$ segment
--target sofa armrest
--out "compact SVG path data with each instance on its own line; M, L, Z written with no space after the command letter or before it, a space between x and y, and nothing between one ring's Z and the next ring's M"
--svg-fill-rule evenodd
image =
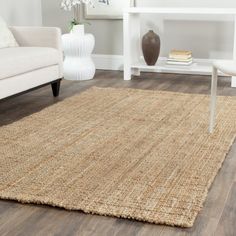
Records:
M23 47L51 47L59 50L62 51L62 46L61 31L59 28L51 27L9 27L19 45Z

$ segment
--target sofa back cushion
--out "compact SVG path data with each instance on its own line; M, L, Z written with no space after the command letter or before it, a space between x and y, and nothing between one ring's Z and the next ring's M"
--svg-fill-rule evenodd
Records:
M19 46L14 37L12 33L9 29L7 25L4 20L0 17L0 49L4 48L13 47L17 47Z

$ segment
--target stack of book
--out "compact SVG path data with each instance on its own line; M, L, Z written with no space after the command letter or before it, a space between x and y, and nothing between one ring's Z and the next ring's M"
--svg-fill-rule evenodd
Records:
M192 52L190 51L176 50L172 50L169 55L169 57L167 61L167 64L172 65L180 65L187 66L192 64L193 63Z

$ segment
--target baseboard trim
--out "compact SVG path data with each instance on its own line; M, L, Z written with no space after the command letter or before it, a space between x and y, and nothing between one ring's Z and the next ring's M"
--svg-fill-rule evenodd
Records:
M123 71L123 56L121 55L112 55L98 54L94 54L93 53L92 58L95 64L96 68L96 69L107 70L118 70Z

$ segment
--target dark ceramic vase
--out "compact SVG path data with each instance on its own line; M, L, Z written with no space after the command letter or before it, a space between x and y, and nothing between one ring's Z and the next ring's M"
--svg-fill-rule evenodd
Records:
M147 65L155 65L158 59L160 52L160 45L161 47L160 37L152 30L151 29L148 33L143 36L142 43L142 49L145 61L146 61Z

